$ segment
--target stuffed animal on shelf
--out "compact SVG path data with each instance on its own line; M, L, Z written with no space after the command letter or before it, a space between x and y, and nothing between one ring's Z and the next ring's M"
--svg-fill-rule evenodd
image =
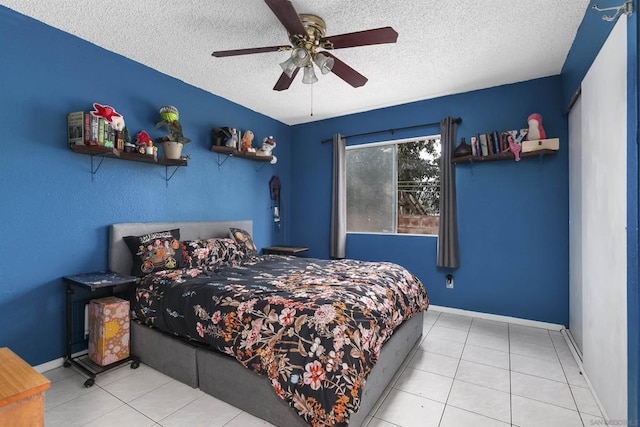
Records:
M272 135L268 137L263 139L263 143L260 149L256 153L257 156L272 156L271 164L275 164L277 161L277 157L272 155L273 150L276 146L276 142Z
M89 112L96 117L101 117L105 119L108 123L113 123L114 119L118 118L122 118L122 115L117 112L113 107L106 105L102 105L97 103L93 103L94 111ZM124 121L121 122L124 128Z
M239 140L238 133L236 128L232 128L229 127L220 129L226 134L226 138L224 144L225 146L235 148L240 148L239 145Z
M255 152L255 150L252 146L252 142L254 138L254 134L251 130L247 130L242 137L241 142L241 151L246 153L247 152Z
M97 103L93 103L94 110L90 113L95 117L103 118L106 122L110 123L112 127L116 132L115 138L116 148L120 150L124 150L124 144L130 141L129 133L126 127L123 116L112 107L107 105L102 105Z
M530 141L535 140L546 139L546 135L544 129L542 125L542 119L541 115L537 113L533 113L528 117L527 121L529 126L527 135L526 139Z

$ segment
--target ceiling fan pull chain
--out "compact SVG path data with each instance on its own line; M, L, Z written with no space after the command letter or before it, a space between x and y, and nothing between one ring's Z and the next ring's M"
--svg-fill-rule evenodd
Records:
M310 115L312 118L313 114L313 84L312 84L308 86L310 86L311 94L311 102L310 111L311 111Z

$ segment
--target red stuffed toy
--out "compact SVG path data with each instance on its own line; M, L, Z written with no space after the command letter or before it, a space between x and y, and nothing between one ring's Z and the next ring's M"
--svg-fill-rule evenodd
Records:
M527 120L529 128L527 135L527 140L531 141L536 140L546 139L546 135L544 129L542 125L542 119L541 115L537 113L534 113L529 116Z

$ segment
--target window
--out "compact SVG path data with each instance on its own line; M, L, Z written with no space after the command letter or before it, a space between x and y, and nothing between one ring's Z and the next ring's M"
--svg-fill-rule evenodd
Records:
M440 136L427 137L346 147L347 221L347 232L423 234L437 235L439 220L439 197L440 191L439 178Z

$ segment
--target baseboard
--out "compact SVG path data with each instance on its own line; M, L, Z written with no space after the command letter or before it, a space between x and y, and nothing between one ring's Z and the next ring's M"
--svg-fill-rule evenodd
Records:
M63 366L64 361L64 357L59 357L61 358L56 359L34 366L33 365L33 369L40 373L43 373L50 370L58 368ZM73 354L72 357L78 357L88 353L84 350Z
M429 310L467 316L509 323L558 331L565 329L564 325L519 318L472 311L435 305L430 305Z
M569 329L564 329L562 332L565 339L574 357L577 361L579 360L581 365L583 358L582 353L577 344L574 337Z
M597 405L598 406L605 421L609 420L605 410L587 374L584 369L582 361L582 356L581 352L575 343L574 339L569 330L562 330L562 334L566 342L570 349L579 369L583 376L588 386Z
M53 360L33 367L33 369L40 373L43 373L50 370L63 366L64 358L59 358L54 360Z

